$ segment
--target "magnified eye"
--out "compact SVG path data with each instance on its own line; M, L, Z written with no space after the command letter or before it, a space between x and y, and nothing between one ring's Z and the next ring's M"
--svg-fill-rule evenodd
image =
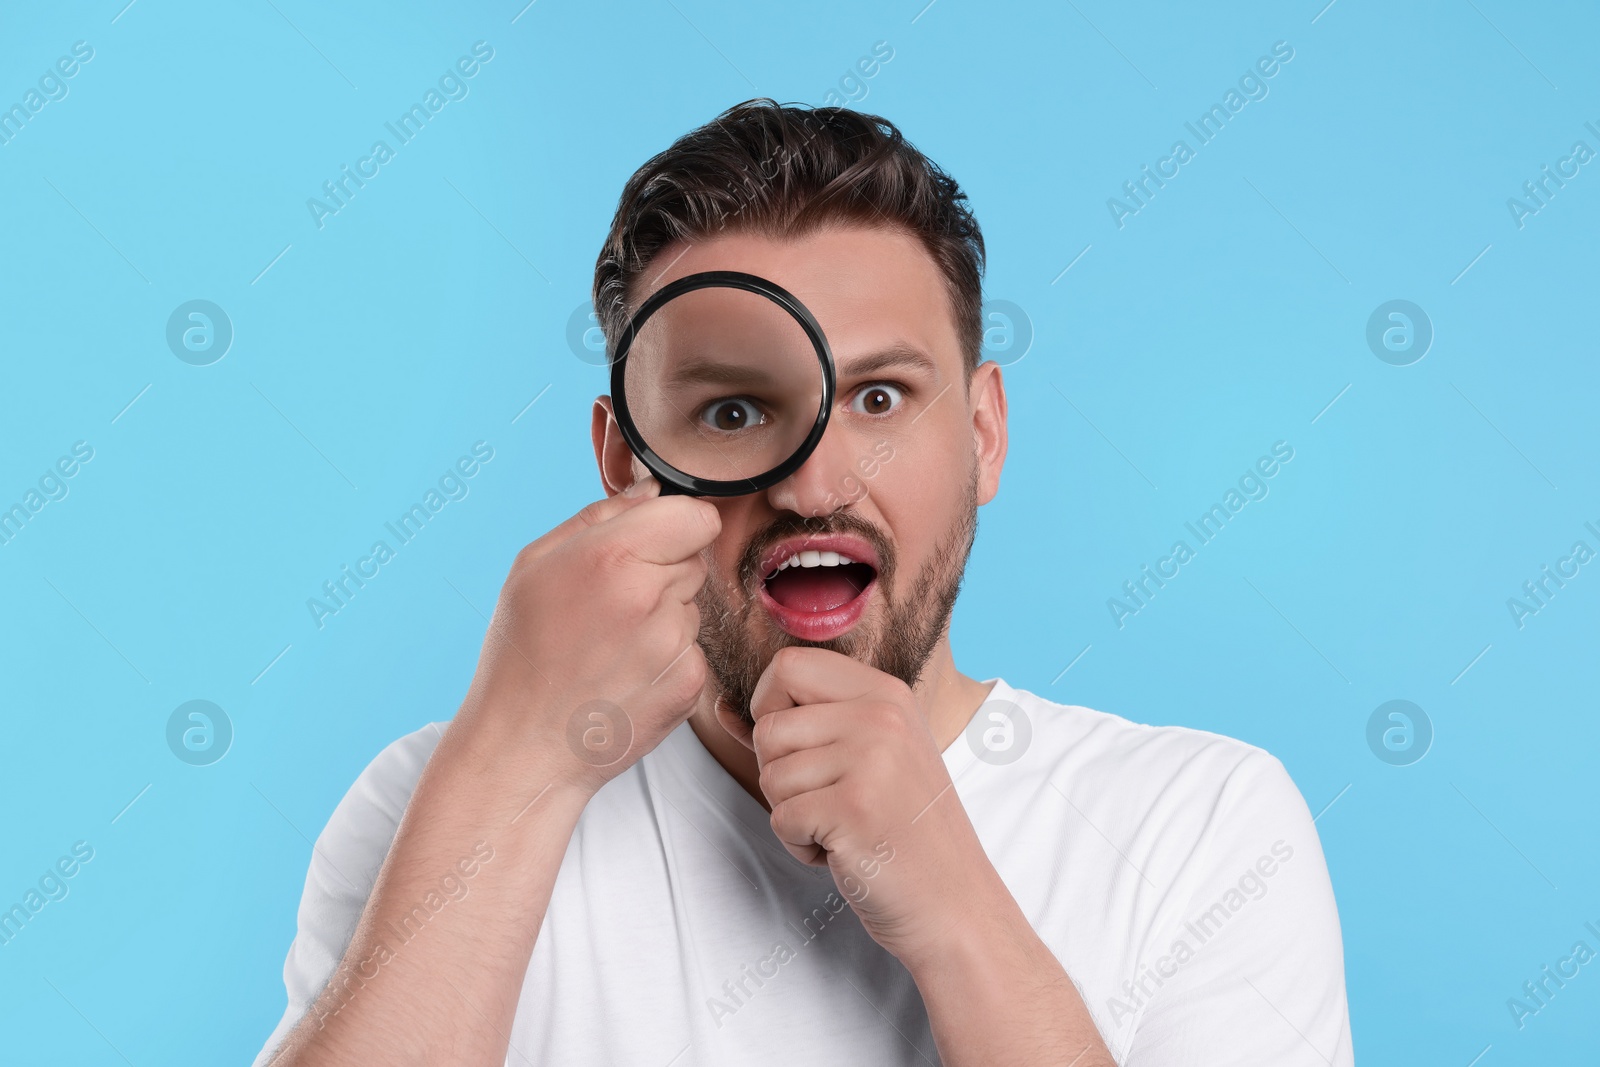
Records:
M750 400L742 398L722 398L709 404L701 411L701 420L703 424L721 432L735 432L751 426L761 424L765 419L760 409Z
M879 383L866 386L857 392L850 405L850 410L857 413L872 415L885 415L895 409L903 400L903 395L899 388L885 383Z

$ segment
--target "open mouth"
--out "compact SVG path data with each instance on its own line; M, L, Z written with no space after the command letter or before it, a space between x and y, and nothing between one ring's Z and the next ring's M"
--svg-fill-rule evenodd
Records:
M810 641L825 641L844 634L858 622L866 608L877 579L879 562L875 550L862 538L844 535L793 538L779 543L766 553L761 563L760 602L777 625L792 636Z

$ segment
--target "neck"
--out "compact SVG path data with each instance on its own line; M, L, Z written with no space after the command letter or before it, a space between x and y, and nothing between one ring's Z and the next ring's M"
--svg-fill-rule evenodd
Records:
M964 675L955 668L947 633L931 653L921 678L914 691L918 706L941 753L958 738L988 694L990 686ZM764 809L771 810L758 785L759 770L755 754L722 727L713 710L714 691L709 685L689 720L691 728L707 751Z

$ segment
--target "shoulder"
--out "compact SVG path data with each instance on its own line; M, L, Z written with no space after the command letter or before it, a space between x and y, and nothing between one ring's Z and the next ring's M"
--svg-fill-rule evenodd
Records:
M1265 852L1284 835L1315 841L1310 815L1300 792L1281 762L1264 749L1232 737L1187 727L1149 725L1087 707L1058 703L997 681L980 716L996 700L1019 710L1028 749L1017 762L1023 776L997 775L996 788L1013 788L1019 780L1038 777L1073 808L1081 819L1118 842L1133 859L1138 853L1176 881L1210 864Z
M1088 707L1058 703L997 680L987 703L1008 702L1021 710L1031 734L1027 744L1037 749L1038 767L1070 772L1075 779L1106 786L1119 795L1141 795L1152 799L1178 788L1216 792L1248 786L1253 791L1295 789L1280 761L1262 748L1222 734L1180 726L1147 724Z
M1282 762L1259 746L1219 734L1178 726L1152 726L1086 707L1057 703L997 681L989 700L1028 723L1027 749L1009 766L969 768L981 813L1002 850L1010 837L1026 838L1028 856L1013 865L1024 885L1030 864L1050 864L1053 889L1066 903L1040 906L1039 927L1081 985L1102 1033L1123 1051L1118 1061L1145 1066L1194 1062L1194 1049L1229 1046L1232 1064L1292 1063L1308 1041L1332 1064L1351 1062L1338 910L1313 816ZM1283 1017L1295 1018L1299 1032L1280 1026Z

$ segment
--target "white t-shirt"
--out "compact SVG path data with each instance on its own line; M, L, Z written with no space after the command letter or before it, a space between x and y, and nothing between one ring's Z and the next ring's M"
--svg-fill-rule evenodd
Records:
M988 855L1030 922L1076 984L1114 1058L1126 1067L1205 1064L1343 1066L1353 1063L1338 916L1322 851L1307 807L1281 764L1264 751L1229 738L1185 728L1147 726L1081 707L1058 705L997 680L970 727L942 753L956 791ZM922 1000L907 970L869 937L825 870L800 864L776 841L765 810L715 761L686 724L593 796L577 823L531 956L510 1037L509 1065L931 1064L940 1062ZM313 853L285 970L288 1008L255 1064L260 1067L319 994L342 957L420 773L443 732L436 722L392 743L367 767L334 812Z

